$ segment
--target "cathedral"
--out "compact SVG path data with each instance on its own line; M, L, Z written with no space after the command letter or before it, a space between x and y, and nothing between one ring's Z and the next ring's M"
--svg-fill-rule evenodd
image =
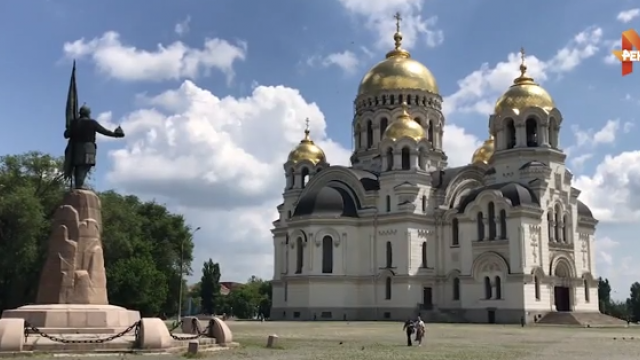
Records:
M571 186L573 174L565 166L566 155L558 144L563 117L550 95L528 75L524 57L513 83L497 101L488 122L488 139L470 157L469 165L449 168L443 146L445 118L437 82L432 73L403 48L398 15L394 48L363 77L356 94L352 127L354 142L351 166L333 166L312 139L308 129L283 166L286 180L282 204L278 206L279 217L273 224L274 264L272 320L402 320L419 315L427 320L484 323L513 323L536 321L549 314L559 312L598 313L598 296L595 269L594 233L597 223L588 207L578 199L581 191Z

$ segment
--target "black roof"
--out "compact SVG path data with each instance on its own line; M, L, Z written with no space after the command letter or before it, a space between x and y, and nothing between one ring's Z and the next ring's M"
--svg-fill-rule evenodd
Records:
M318 215L352 217L358 217L357 211L359 207L356 198L345 189L338 187L325 187L319 190L310 192L302 197L295 209L293 216Z
M475 189L462 199L458 207L458 212L462 213L465 211L466 207L474 201L480 193L486 190L497 190L501 192L503 196L511 201L512 206L527 205L540 205L539 200L534 192L526 186L516 182L508 182L506 183L500 183Z
M577 202L577 212L579 216L590 218L593 218L593 216L592 212L588 206L581 201L579 199Z

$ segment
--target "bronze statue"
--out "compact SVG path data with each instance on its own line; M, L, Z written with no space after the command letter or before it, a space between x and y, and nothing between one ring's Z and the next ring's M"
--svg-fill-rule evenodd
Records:
M86 189L85 181L87 176L92 168L96 163L97 148L96 143L96 133L111 137L120 138L125 136L123 131L119 126L113 131L108 130L91 117L91 113L90 108L84 105L77 111L77 105L78 103L75 76L75 62L74 62L67 101L66 122L66 129L63 136L69 140L65 151L64 174L65 178L71 180L71 189Z

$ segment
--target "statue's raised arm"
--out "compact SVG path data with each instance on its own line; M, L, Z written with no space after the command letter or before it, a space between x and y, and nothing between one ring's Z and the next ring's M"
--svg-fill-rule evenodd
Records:
M65 174L69 174L73 179L73 188L80 189L86 188L85 181L88 174L92 167L96 165L96 157L97 153L96 138L97 133L108 137L121 138L125 136L123 130L119 127L112 131L105 128L97 121L91 118L91 109L84 104L79 110L79 116L70 121L69 125L65 131L64 135L69 141L65 154L65 165L66 169Z

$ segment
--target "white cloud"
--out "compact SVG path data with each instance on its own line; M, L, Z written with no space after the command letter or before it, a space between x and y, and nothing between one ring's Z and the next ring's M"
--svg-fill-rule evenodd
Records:
M506 62L500 62L492 68L486 63L482 64L479 70L473 72L464 78L458 81L458 91L446 97L443 103L443 110L447 115L456 112L473 112L488 115L493 112L493 105L498 97L509 87L518 75L518 68L521 61L520 54L510 52ZM528 74L538 82L543 82L548 79L550 75L554 74L558 75L573 70L584 60L592 56L598 51L602 38L602 28L590 27L578 34L563 48L557 51L553 57L547 60L541 60L532 55L526 56L525 60L528 68Z
M174 32L179 36L183 36L187 34L190 30L190 26L191 18L192 17L188 16L186 18L176 24L174 28Z
M572 169L575 171L579 172L583 169L585 162L593 157L593 154L589 153L584 153L584 154L574 157L571 160Z
M623 23L627 23L629 22L640 15L640 8L634 8L632 9L626 10L619 13L618 14L616 18L619 21Z
M112 115L112 111L105 112L99 113L95 119L104 127L112 131L116 129L118 125L113 122ZM107 137L98 135L97 140L101 142L107 142L115 140L121 140L115 138Z
M571 146L569 151L572 151L576 148L582 148L587 147L592 148L595 146L605 144L611 144L615 142L616 136L621 129L620 120L618 119L609 119L602 128L596 131L592 128L586 129L582 129L577 125L573 125L571 128L574 134L575 140L575 144ZM632 124L626 122L623 126L623 132L627 133L631 130Z
M607 222L632 222L640 220L640 151L621 152L617 156L606 155L604 159L596 168L592 176L583 175L577 177L574 186L582 190L580 197L591 209L597 219Z
M64 53L69 58L79 58L90 57L95 63L98 69L108 76L122 80L135 81L150 81L175 80L186 78L196 78L201 75L208 76L213 68L225 74L228 82L232 80L234 75L233 66L236 61L244 60L246 56L247 46L243 41L234 44L222 39L206 39L201 49L191 48L179 41L165 46L159 43L155 51L144 50L122 43L118 32L108 31L100 37L89 40L81 39L64 44Z
M596 241L597 256L604 264L609 265L613 265L613 259L612 250L616 248L620 245L619 242L613 240L609 237L604 237L600 238L597 238Z
M310 66L318 66L318 65L323 67L336 66L343 70L346 74L352 74L358 69L359 61L357 57L353 52L347 50L342 52L330 54L324 57L314 56L307 59L307 64Z
M421 13L424 6L425 0L338 0L350 13L359 16L364 17L366 26L377 33L378 36L376 45L382 49L389 50L393 45L393 34L395 31L395 22L392 16L397 12L400 12L403 18L401 30L404 36L403 47L410 48L421 42L432 48L439 45L444 41L444 36L442 30L436 29L437 17L431 17L424 20Z
M606 54L603 58L604 63L608 65L620 65L620 61L613 55L612 51L621 47L621 43L620 39L617 39L613 40L607 40L603 41L603 47L608 50Z

